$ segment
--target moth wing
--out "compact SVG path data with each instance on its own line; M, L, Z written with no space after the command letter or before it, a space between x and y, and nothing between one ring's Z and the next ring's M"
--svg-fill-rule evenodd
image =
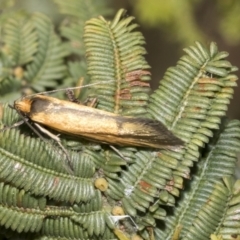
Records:
M160 122L155 120L144 118L129 118L128 121L124 122L120 132L120 135L124 137L125 138L132 136L137 139L139 143L148 145L153 147L160 148L168 148L168 146L183 146L184 142L180 139L177 137L170 131Z
M116 120L118 127L118 132L114 133L114 132L109 133L98 131L98 134L83 134L84 137L90 139L94 139L94 140L112 144L114 145L131 146L148 147L169 149L175 147L179 147L184 145L183 141L172 134L161 122L145 118L118 117Z

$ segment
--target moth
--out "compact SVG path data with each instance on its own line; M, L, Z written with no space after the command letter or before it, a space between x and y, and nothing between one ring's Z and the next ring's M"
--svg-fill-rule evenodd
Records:
M128 146L170 149L183 146L183 141L177 137L170 131L159 121L146 118L136 117L131 117L123 116L83 105L77 103L59 99L43 95L37 94L38 95L27 96L14 102L14 108L22 115L28 118L35 123L45 126L58 132L68 135L106 144L124 146Z

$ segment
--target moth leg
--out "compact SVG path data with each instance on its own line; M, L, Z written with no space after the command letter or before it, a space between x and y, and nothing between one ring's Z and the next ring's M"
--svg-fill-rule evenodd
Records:
M66 89L66 94L69 100L69 101L74 102L80 104L81 104L81 103L74 95L74 93L72 89ZM83 104L87 106L95 108L94 107L96 106L97 102L97 98L87 98L83 103Z
M121 158L127 162L127 160L119 150L112 145L109 145L111 149L117 153Z
M15 123L11 126L7 126L1 129L0 128L0 132L2 132L8 129L11 129L17 127L21 125L27 121L28 121L27 117L26 119L19 121Z
M67 158L68 163L71 169L72 172L73 169L72 164L70 158L70 157L67 151L61 143L61 142L60 138L56 135L55 135L49 131L38 124L36 123L33 124L42 132L57 142L57 143L65 154Z
M86 105L90 107L95 108L97 104L97 98L88 98L84 101L84 105Z
M74 102L80 104L82 103L75 97L74 92L72 89L66 89L66 94L69 100L69 101Z

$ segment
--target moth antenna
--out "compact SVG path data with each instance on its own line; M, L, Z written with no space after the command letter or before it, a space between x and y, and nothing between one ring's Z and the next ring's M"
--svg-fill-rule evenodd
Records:
M29 97L30 97L41 94L55 93L56 92L65 91L69 89L70 90L72 90L84 88L94 86L96 85L105 83L106 85L106 81L99 81L99 82L88 84L87 84L83 86L72 87L68 88L64 88L48 91L41 92L28 95L21 97L20 98L15 101L17 101L24 98ZM109 80L108 83L111 82L117 81L115 80Z

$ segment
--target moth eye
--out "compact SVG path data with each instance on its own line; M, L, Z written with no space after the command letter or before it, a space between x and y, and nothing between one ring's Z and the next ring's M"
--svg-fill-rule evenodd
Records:
M19 110L19 106L18 102L14 101L14 106L13 104L14 108L14 109Z
M21 100L19 101L15 101L14 103L14 107L15 109L24 113L29 113L30 111L31 105L29 101L25 100Z

